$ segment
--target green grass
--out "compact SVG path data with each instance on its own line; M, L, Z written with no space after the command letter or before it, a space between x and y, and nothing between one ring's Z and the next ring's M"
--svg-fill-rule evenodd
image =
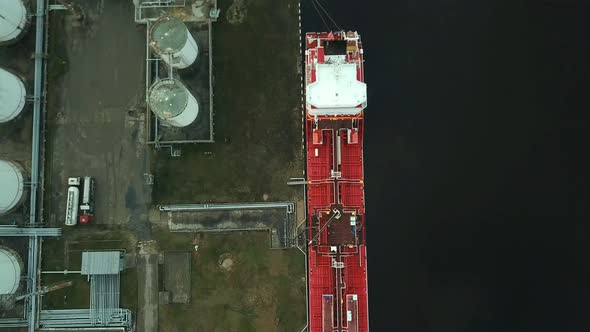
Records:
M157 155L154 165L155 172L154 201L159 203L209 201L259 201L265 193L272 200L289 199L300 192L285 185L290 177L301 177L303 168L301 137L300 77L297 71L299 44L297 17L297 1L256 0L247 2L248 8L246 22L233 26L222 19L213 25L215 90L215 144L183 145L181 158L172 158L163 152ZM227 10L230 0L223 0L218 3L223 14ZM214 155L204 155L210 151Z
M43 298L43 309L64 309L89 308L89 302L90 286L86 276L82 276L79 274L75 274L59 275L55 274L47 275L42 275L42 285L51 285L67 281L72 281L74 285L48 293Z
M304 258L298 250L275 250L269 249L267 232L245 232L193 234L171 234L164 230L153 232L160 244L160 250L193 250L193 241L199 245L199 251L192 256L192 291L190 304L169 304L160 307L160 330L173 331L201 330L206 331L266 331L270 326L273 330L284 331L294 331L301 328L305 321L305 305ZM219 267L219 258L225 254L230 254L235 263L231 272L225 271ZM194 320L192 315L198 311L204 319Z
M157 153L153 166L155 176L154 201L160 203L258 201L266 194L269 200L293 199L301 194L301 189L288 187L286 183L289 177L302 177L303 159L301 138L300 79L297 69L299 50L299 37L297 19L297 1L249 0L246 22L236 25L228 24L223 18L214 24L215 124L215 144L182 145L182 158L169 158L165 152ZM160 306L160 331L299 331L305 323L305 272L303 255L297 250L269 250L268 232L250 232L190 234L169 233L166 229L153 229L153 237L159 241L160 250L193 250L194 243L199 244L199 251L192 257L192 291L190 304L173 304ZM235 265L231 273L223 271L218 265L219 257L227 252L235 258ZM226 12L232 0L219 0L222 13ZM194 319L195 313L204 319Z

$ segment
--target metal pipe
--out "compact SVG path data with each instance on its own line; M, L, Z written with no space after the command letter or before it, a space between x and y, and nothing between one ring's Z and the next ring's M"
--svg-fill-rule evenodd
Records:
M35 236L29 237L28 266L28 279L29 283L28 292L31 293L35 293L37 290L37 274L39 254L38 255L39 247L39 237ZM29 324L28 328L29 332L35 332L37 323L37 307L38 295L34 295L29 297L27 302L28 314L27 316Z
M158 206L161 212L171 212L194 211L214 211L237 210L253 210L266 209L287 208L289 213L294 212L294 202L271 202L267 203L220 203L198 204L187 204L165 205Z
M209 57L209 92L210 104L209 102L210 114L209 118L210 134L209 141L214 143L214 137L213 104L213 95L214 97L213 88L213 57L212 26L212 22L210 18L208 21L208 35L209 51L208 49ZM215 9L217 6L215 3Z
M25 327L29 324L28 323L27 320L19 318L2 318L4 319L0 319L0 328Z
M2 225L0 228L0 236L7 237L13 237L38 236L45 236L56 237L61 235L61 228L53 228L31 227L32 228L24 227L19 227L12 225Z
M307 256L306 252L302 250L297 242L296 243L296 248L303 254L305 262L305 271L306 291L306 324L301 331L302 332L306 331L309 325L309 298L308 300L309 294L308 271L308 263Z
M34 97L32 139L32 148L31 157L32 161L31 172L31 187L30 200L29 223L35 224L37 220L37 194L39 179L40 136L41 124L41 103L44 96L43 72L44 64L44 54L45 21L46 17L45 0L37 0L36 7L35 57L34 74ZM28 268L29 284L28 290L31 294L37 291L37 276L39 253L38 255L39 237L34 235L29 238L29 253ZM37 324L37 307L38 295L30 296L28 303L28 328L29 332L34 332Z
M36 205L37 201L37 191L39 176L39 151L40 139L41 117L41 101L43 93L43 84L42 80L43 76L44 42L44 29L45 7L45 0L37 0L36 21L35 61L34 72L34 97L32 143L32 151L31 156L32 160L31 173L30 218L29 223L35 223L37 217L36 213L37 209Z

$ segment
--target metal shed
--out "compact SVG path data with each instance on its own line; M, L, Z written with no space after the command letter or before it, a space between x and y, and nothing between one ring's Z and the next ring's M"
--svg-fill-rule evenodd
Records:
M122 252L118 251L104 251L100 252L82 252L82 260L81 275L98 275L119 274L123 267L122 260Z

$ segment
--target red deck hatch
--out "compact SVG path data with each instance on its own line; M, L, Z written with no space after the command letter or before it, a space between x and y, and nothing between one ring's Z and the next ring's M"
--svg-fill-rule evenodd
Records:
M325 54L324 49L325 48L321 47L317 49L318 53L317 55L318 57L318 63L324 63L325 60L324 56Z
M357 128L347 129L348 139L348 144L358 144L359 133Z
M333 331L334 324L333 319L333 295L327 294L323 296L322 307L323 331Z
M313 144L323 144L323 136L321 130L317 129L313 129Z

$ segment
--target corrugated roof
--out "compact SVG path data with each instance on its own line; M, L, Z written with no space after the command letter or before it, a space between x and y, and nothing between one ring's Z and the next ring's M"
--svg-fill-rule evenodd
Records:
M121 252L117 251L104 251L100 252L82 252L82 262L81 275L94 275L115 274L119 274L121 266Z

